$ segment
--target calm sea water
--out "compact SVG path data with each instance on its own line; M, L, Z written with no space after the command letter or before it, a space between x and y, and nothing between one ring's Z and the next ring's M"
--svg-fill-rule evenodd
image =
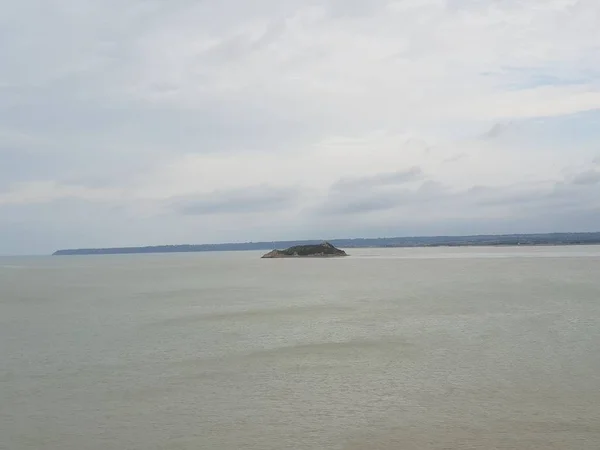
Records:
M261 260L258 253L234 253L125 256L0 258L0 448L63 450L279 449L417 450L442 449L597 450L600 446L600 246L592 247L355 250L345 259Z

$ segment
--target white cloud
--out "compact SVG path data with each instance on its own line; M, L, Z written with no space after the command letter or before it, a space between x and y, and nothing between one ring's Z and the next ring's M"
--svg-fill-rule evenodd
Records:
M429 186L424 192L416 179L402 188L418 192L422 201L447 201L448 192L467 192L474 185L503 190L578 179L581 186L593 186L600 133L593 123L600 113L600 4L595 0L468 1L446 0L351 1L315 0L300 3L284 0L164 1L69 0L0 2L0 59L3 63L0 80L0 208L39 205L68 200L89 203L91 208L118 207L127 210L127 216L159 221L165 204L178 198L202 199L203 208L213 208L210 226L222 225L210 196L228 192L219 205L234 203L229 194L264 185L299 193L294 204L280 204L287 212L278 219L280 230L302 234L340 230L340 223L311 221L305 214L330 199L330 186L341 180L372 180L418 167ZM512 208L432 209L416 203L405 212L437 221L441 230L456 219L453 215L497 219ZM370 217L354 231L361 234L399 220L393 207L386 214ZM178 217L175 211L169 223L182 229L198 227L193 217ZM169 227L156 225L161 231L148 231L147 239L169 240ZM248 230L231 229L230 237L254 238ZM574 204L587 195L584 188L570 190ZM206 227L203 235L228 238ZM254 230L267 230L256 216ZM378 192L362 191L363 202ZM110 241L110 234L93 242Z

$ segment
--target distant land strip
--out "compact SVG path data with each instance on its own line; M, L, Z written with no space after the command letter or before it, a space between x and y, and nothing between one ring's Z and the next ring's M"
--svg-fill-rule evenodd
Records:
M339 248L387 248L410 247L434 247L447 246L451 247L472 246L513 246L522 245L526 246L545 245L585 245L600 244L600 232L589 232L585 233L561 233L527 234L487 235L458 236L434 236L410 237L333 239L328 242ZM297 241L274 241L189 245L168 245L137 247L66 249L56 251L53 255L58 256L156 253L173 253L264 250L280 249L300 245L307 245L320 244L323 240L299 240Z

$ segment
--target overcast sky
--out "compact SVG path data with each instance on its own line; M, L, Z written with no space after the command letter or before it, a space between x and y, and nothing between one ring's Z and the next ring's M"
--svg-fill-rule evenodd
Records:
M596 0L69 0L0 0L0 254L48 253L58 248L168 244L281 239L600 230L600 2Z

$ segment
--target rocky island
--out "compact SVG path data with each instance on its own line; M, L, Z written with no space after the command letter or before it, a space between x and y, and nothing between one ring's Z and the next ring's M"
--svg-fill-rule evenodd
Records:
M282 258L305 257L340 257L347 256L346 252L335 247L327 241L321 244L311 245L302 245L294 246L284 250L274 250L262 256L262 258Z

